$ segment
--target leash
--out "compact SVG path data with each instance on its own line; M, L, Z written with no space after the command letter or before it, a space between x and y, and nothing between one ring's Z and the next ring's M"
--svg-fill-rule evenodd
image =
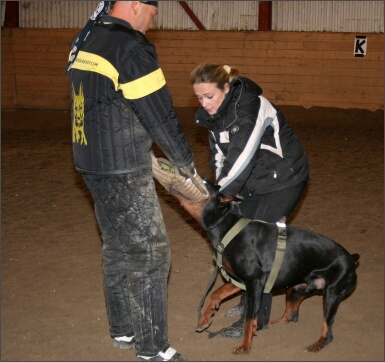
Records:
M202 314L201 310L205 301L205 299L215 280L217 275L218 269L218 265L216 265L213 271L212 275L208 284L205 291L203 296L198 307L198 320L200 320L202 316Z
M226 234L217 248L213 255L214 260L217 262L204 294L200 302L198 309L198 319L199 321L202 315L201 310L203 306L205 299L215 280L217 275L218 269L220 269L222 274L226 281L231 283L241 289L246 290L245 284L241 281L238 282L235 275L229 276L232 274L226 271L222 264L222 256L225 249L229 242L252 221L268 223L262 220L254 220L243 218L241 218ZM285 216L279 221L276 224L278 231L277 243L275 256L272 268L265 286L263 293L269 294L278 275L283 259L286 248L286 243L287 235L286 231Z
M221 269L222 275L224 270L222 264L222 254L225 248L232 239L252 220L249 219L241 218L226 234L221 243L217 247L216 252L214 252L213 257L216 261L216 265L213 271L212 275L202 298L198 307L198 319L199 321L202 315L201 310L203 306L206 297L214 282L216 278L219 267ZM234 280L234 285L238 286L245 289L245 286L239 283ZM220 258L215 258L216 253L217 255L220 254ZM225 279L228 281L224 274Z

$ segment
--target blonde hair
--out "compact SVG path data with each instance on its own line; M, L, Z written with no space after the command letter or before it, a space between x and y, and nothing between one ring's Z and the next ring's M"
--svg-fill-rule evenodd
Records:
M191 85L202 83L215 83L219 89L224 90L225 84L230 83L233 79L239 75L238 69L231 67L227 65L221 65L209 63L204 63L197 66L191 73L189 77Z

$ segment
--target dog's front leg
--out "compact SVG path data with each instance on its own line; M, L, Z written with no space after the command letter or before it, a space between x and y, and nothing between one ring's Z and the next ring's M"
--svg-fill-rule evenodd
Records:
M251 350L253 336L257 333L257 317L261 302L262 296L262 285L259 280L255 282L246 284L247 295L246 312L246 320L244 328L244 336L242 345L233 349L233 354L240 354L247 353Z
M211 318L215 313L216 309L218 309L221 302L228 297L240 291L240 288L237 287L230 283L227 283L217 289L211 294L209 302L202 316L198 322L198 327L197 325L196 331L200 332L208 328L211 323Z
M254 319L248 319L245 324L244 331L244 337L242 345L233 349L232 353L237 354L244 354L249 352L251 348L252 344L252 339L255 334L256 334L257 328L257 318L252 318Z

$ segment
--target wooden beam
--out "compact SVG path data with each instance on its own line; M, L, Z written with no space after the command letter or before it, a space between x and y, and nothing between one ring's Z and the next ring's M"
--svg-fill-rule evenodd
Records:
M19 27L19 2L17 1L4 1L2 5L2 6L6 6L5 10L4 27Z
M272 20L271 22L272 16L272 1L260 1L259 4L259 11L258 26L258 30L263 31L267 31L271 30Z
M198 28L200 30L206 30L204 26L197 17L189 6L186 2L187 1L178 1L179 3L183 8L189 16L194 23Z

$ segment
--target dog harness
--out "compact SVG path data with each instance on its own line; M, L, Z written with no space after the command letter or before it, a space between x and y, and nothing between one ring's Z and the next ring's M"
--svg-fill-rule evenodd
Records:
M242 280L225 269L222 263L222 259L223 253L226 247L235 236L241 231L251 222L255 222L268 223L261 220L253 220L245 218L241 218L226 234L223 238L221 243L217 247L213 255L216 265L211 278L207 287L198 309L198 321L201 317L201 309L204 303L205 298L216 278L218 268L220 269L223 276L227 282L230 282L241 289L246 290L245 285ZM275 223L278 231L276 251L274 262L264 289L263 293L269 294L274 284L281 266L286 247L286 241L287 235L286 231L285 216L281 220Z
M244 283L236 276L226 270L222 264L222 256L225 248L234 237L245 227L252 221L257 222L268 223L261 220L252 220L244 218L241 218L226 234L217 248L216 253L214 253L214 259L222 274L227 281L242 289L246 289ZM273 286L279 272L286 247L286 229L285 218L276 223L278 233L276 251L274 262L264 289L264 293L269 294Z

